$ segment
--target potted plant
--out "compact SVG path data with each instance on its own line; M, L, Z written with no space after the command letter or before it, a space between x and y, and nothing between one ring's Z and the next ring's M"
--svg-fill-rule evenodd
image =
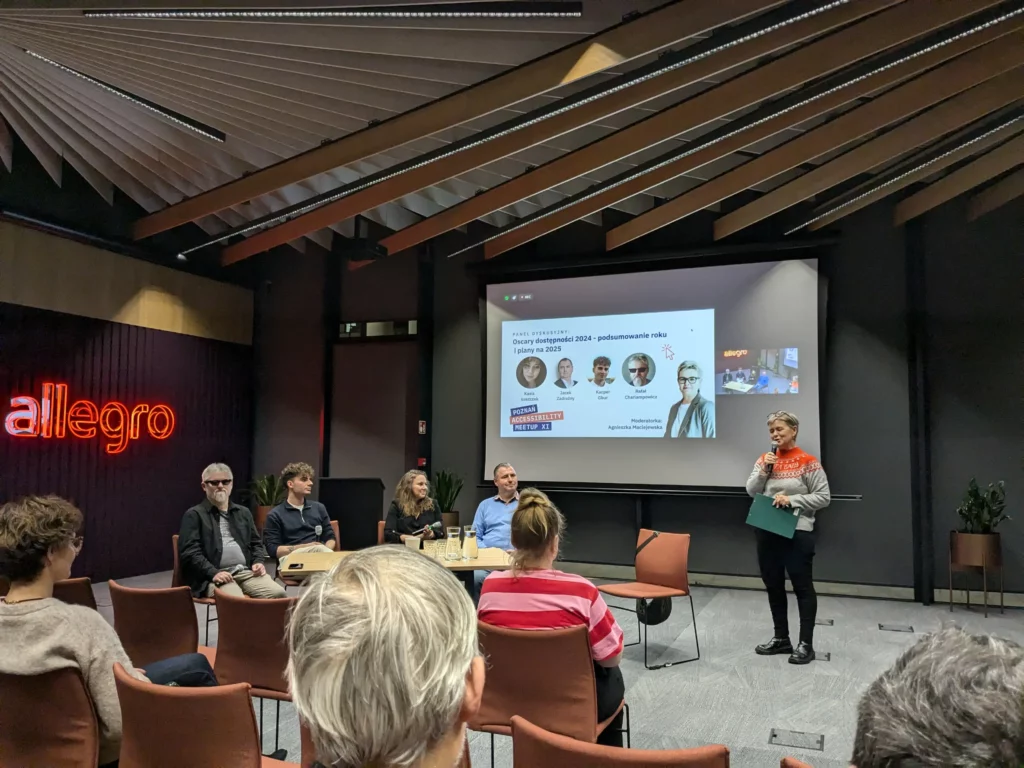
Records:
M459 523L459 513L455 508L455 504L464 484L462 479L449 470L440 470L435 473L432 484L433 496L441 511L444 527L457 527Z
M261 533L270 510L285 499L287 494L287 488L277 475L269 474L254 478L248 487L245 495L255 507L254 514L254 519L257 529Z
M972 477L963 500L956 510L961 520L961 530L950 532L950 603L952 607L952 569L982 569L987 584L987 573L989 568L1002 569L1000 534L994 531L1002 521L1010 519L1005 512L1006 503L1004 482L990 483L984 491L980 488L976 480Z

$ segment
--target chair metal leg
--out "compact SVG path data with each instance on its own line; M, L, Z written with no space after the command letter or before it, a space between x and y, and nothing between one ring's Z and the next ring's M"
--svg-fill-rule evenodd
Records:
M276 714L275 725L275 754L279 749L280 717L280 713L281 701L277 700Z
M206 608L206 616L205 639L205 645L209 647L209 629L211 621L210 617L210 613L211 605L207 603Z
M259 700L259 718L260 748L261 755L262 753L264 742L263 712L263 701L261 697Z
M494 768L495 763L494 740L494 735L492 732L490 735L490 746L491 764L491 768Z
M690 662L695 661L700 659L699 639L697 633L695 610L691 594L689 596L691 607L691 614L697 652L697 656L693 658L684 659L677 661L668 662L660 665L650 666L648 662L647 624L644 625L644 660L645 668L649 670L655 670Z
M624 643L624 648L638 645L642 642L639 616L636 610L622 606L613 605L609 604L609 608L611 608L628 611L637 615L637 622L638 638L636 642Z
M628 703L624 703L625 717L625 727L624 732L626 736L626 747L627 749L631 748L631 735L630 712Z

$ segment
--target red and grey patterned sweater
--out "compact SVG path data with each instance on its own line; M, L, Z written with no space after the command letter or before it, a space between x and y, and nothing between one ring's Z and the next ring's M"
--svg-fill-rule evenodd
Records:
M800 514L796 530L812 531L814 527L815 513L829 505L831 497L827 477L818 459L797 447L778 451L778 459L770 476L766 473L765 454L759 457L746 483L746 490L751 497L759 493L771 496L782 493L789 497L792 508Z

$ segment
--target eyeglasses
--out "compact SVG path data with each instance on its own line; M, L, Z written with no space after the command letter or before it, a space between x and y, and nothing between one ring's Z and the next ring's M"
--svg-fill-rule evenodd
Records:
M77 536L71 541L71 545L76 555L80 553L82 549L84 542L84 536Z
M204 481L207 485L215 487L223 486L227 486L232 485L233 479L217 479L215 480L210 480Z
M700 381L700 377L694 376L688 377L678 377L678 383L682 383L686 382L692 385Z
M627 370L631 373L635 373L634 374L638 372L647 373L649 369L647 367L644 367L640 368L630 368Z

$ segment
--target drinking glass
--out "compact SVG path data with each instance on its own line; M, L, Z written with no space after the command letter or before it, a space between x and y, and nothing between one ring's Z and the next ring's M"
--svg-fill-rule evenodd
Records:
M463 554L463 559L478 559L478 546L477 533L475 529L471 524L464 527Z
M447 527L447 538L445 544L445 560L457 560L461 559L461 553L460 530L459 526Z

